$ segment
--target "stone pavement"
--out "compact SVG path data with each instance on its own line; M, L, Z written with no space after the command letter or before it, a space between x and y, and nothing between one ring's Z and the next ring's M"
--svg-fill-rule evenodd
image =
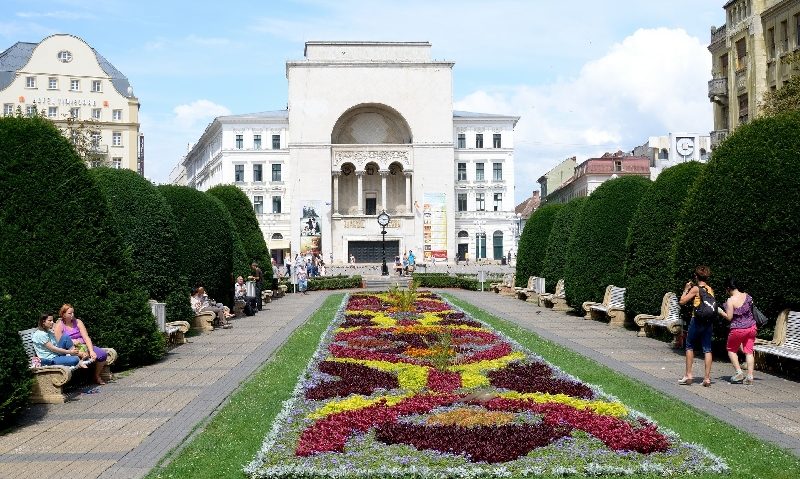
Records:
M701 360L695 359L695 384L691 386L678 386L677 381L683 374L685 361L682 352L673 350L668 343L654 339L637 337L636 332L597 321L585 320L581 317L553 311L513 298L492 293L449 290L442 291L469 302L498 317L514 322L548 340L562 345L656 389L767 441L774 443L800 456L800 383L756 371L754 385L729 384L728 380L734 371L728 360L713 362L711 387L702 387L700 383L703 376Z
M331 293L313 292L308 295L290 295L265 305L265 310L253 316L234 320L234 327L188 338L190 342L173 349L159 363L120 374L116 380L100 388L85 387L78 389L66 404L31 406L22 421L24 425L0 437L0 479L64 477L76 474L86 478L137 478L146 475L167 452L181 445L194 428L212 416L238 386L263 364L297 327L303 324Z

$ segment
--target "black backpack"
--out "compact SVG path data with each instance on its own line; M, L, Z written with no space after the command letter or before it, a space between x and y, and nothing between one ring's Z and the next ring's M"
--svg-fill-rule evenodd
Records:
M699 320L705 322L713 322L717 315L717 303L715 298L702 286L698 286L699 292L700 304L694 310L694 317Z

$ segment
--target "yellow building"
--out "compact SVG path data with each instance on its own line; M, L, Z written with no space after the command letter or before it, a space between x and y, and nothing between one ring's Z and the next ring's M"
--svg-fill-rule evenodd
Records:
M125 76L83 40L73 35L57 34L46 38L39 43L18 42L0 54L0 103L4 115L14 115L18 110L27 115L40 114L52 119L63 131L67 126L69 117L86 126L92 158L113 167L130 169L143 173L143 166L137 162L140 141L138 116L140 104Z
M712 149L739 125L758 115L766 92L777 89L792 76L800 73L800 64L789 64L788 59L800 57L800 0L732 0L725 3L726 23L718 28L712 27L709 49L712 55L712 78L708 85L708 95L714 106L714 130L711 134Z

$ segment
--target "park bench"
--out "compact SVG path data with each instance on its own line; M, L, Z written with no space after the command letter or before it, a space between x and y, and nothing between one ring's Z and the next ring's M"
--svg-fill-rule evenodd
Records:
M491 283L490 288L493 292L508 296L516 296L515 279L515 274L506 274L503 278L502 282L495 283Z
M530 302L536 302L538 305L538 295L544 291L545 278L530 276L526 287L519 287L515 288L517 298L523 300Z
M554 293L539 293L538 300L539 305L559 311L565 311L569 309L565 297L565 292L564 279L559 279L556 285Z
M215 312L210 311L202 311L195 314L191 330L192 329L198 332L206 332L213 331L214 327L213 325L216 318Z
M603 319L608 318L611 325L623 325L625 321L625 316L624 297L626 289L615 286L610 284L606 289L602 303L588 301L583 303L582 307L585 312L585 319Z
M660 314L657 316L646 314L639 314L634 317L634 322L641 328L637 336L642 337L647 336L647 328L658 327L666 328L673 336L673 341L672 346L677 347L679 338L682 331L682 326L681 309L676 295L672 292L667 292L663 297Z
M796 360L800 360L800 312L795 311L784 310L778 317L775 328L773 338L770 342L762 339L756 339L754 348L755 352L762 354L770 354Z
M77 366L72 367L57 365L31 367L34 379L30 399L32 403L56 404L65 402L66 398L63 392L63 387L70 381ZM30 359L36 357L34 346L32 340L32 335L38 328L32 328L18 332L21 337L24 348ZM109 355L101 373L101 378L107 382L111 380L110 366L116 361L117 353L113 348L103 348Z
M151 312L155 318L158 329L166 336L169 343L178 345L186 343L185 334L189 331L190 325L187 321L182 321L166 322L166 303L158 302L154 300L149 300L148 302L151 308Z

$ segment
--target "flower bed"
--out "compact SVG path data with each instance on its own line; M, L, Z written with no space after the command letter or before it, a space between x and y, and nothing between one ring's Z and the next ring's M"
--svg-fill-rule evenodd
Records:
M258 455L244 471L252 477L491 477L499 476L633 474L665 476L703 472L725 472L727 465L700 446L689 444L593 386L587 385L555 368L522 346L445 302L433 293L420 292L408 312L402 308L391 294L353 294L346 299L323 338L292 398L285 403Z

